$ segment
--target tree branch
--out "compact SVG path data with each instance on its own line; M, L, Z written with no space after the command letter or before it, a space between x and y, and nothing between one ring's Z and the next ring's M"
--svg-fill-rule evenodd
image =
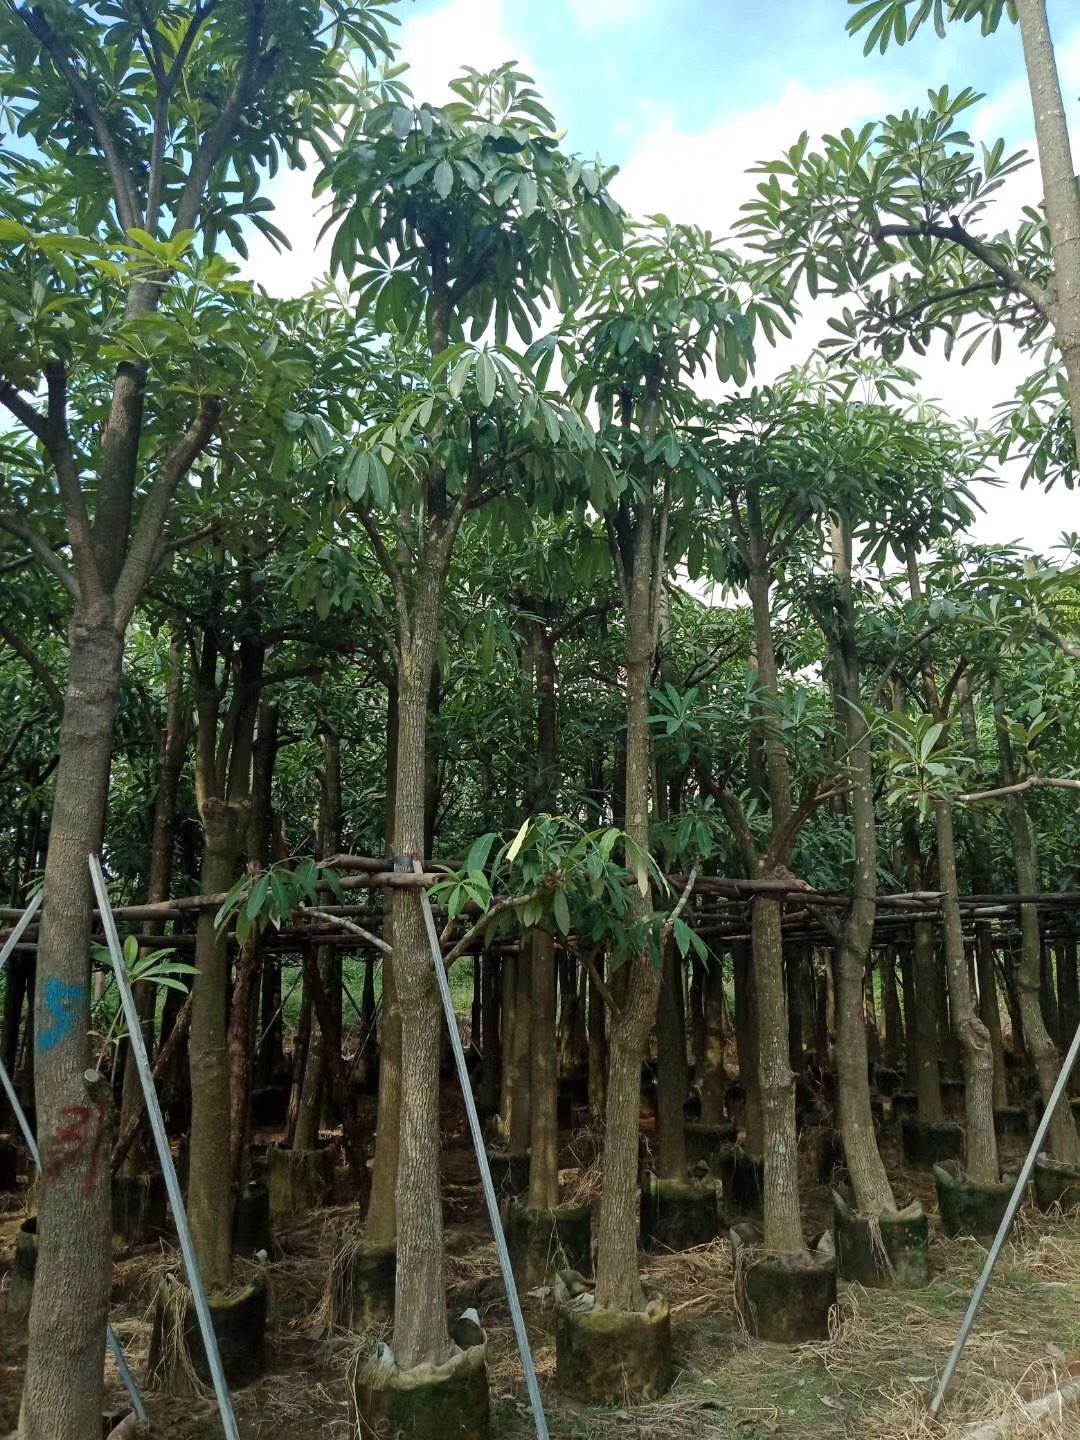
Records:
M143 588L152 571L155 556L169 506L178 484L210 442L222 412L222 401L215 397L205 397L195 420L161 464L139 515L129 552L115 590L115 624L125 627L133 612Z
M345 930L363 939L382 953L392 954L393 947L390 943L362 927L346 917L333 915L312 907L304 907L300 913L324 921L327 925Z
M132 176L123 161L103 111L99 107L89 84L78 72L40 6L27 4L16 7L16 13L49 55L90 122L107 167L121 225L125 231L139 226L140 218Z
M0 529L23 541L35 556L54 578L58 580L78 603L80 597L80 591L78 582L73 574L43 538L22 519L0 513Z
M678 901L662 926L660 943L662 949L669 939L675 924L688 903L696 883L698 871L696 866L692 866L685 885Z
M48 422L29 401L22 396L16 387L9 382L0 382L0 402L47 450L48 446Z
M410 630L408 596L403 573L379 532L372 515L366 507L358 507L357 513L372 546L379 563L390 582L394 595L399 625L404 636L408 635Z
M522 908L532 901L540 898L546 891L542 885L529 894L510 898L501 901L483 914L477 921L455 944L444 958L444 967L447 971L456 960L496 917L509 910Z
M40 657L5 623L0 620L0 640L4 641L13 652L23 660L41 684L58 716L62 717L64 708L64 699L63 694Z
M895 316L896 321L902 321L916 317L931 306L985 292L1006 292L1010 287L1000 279L970 285L940 292L923 298L907 307Z
M237 121L260 84L273 68L272 57L261 55L265 29L265 0L248 0L244 55L240 73L231 93L216 122L205 136L192 161L188 176L176 208L173 234L195 228L209 177L232 139Z
M958 800L962 803L976 803L1003 798L1039 788L1054 788L1070 790L1080 790L1080 779L1032 776L1020 782L985 791L959 795Z
M891 238L934 238L958 245L976 258L1011 288L1025 296L1038 312L1049 317L1052 307L1052 298L1049 292L1037 285L1005 261L988 245L972 236L953 215L948 226L928 222L922 225L895 224L878 227L872 233L874 239L879 241Z
M818 780L811 780L807 785L799 805L790 814L774 834L762 862L763 871L767 874L786 861L802 827L814 812L833 798L849 792L852 786L842 784L821 792Z

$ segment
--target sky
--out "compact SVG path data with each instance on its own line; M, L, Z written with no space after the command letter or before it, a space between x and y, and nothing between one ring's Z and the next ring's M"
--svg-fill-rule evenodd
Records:
M975 137L989 141L1002 134L1009 149L1035 147L1019 32L1009 25L985 39L974 25L954 26L942 42L928 26L910 45L863 57L861 40L846 35L847 0L402 0L398 37L416 100L440 103L448 97L447 82L465 63L482 70L512 59L532 76L562 129L568 149L621 167L612 187L617 199L633 214L658 212L726 234L756 181L746 172L756 161L776 157L807 129L813 138L924 101L927 87L974 88L986 95L969 122ZM314 243L321 223L308 172L280 175L269 190L294 249L282 257L255 236L246 270L275 294L298 294L326 269L326 249ZM983 543L1019 542L1046 554L1064 531L1080 530L1080 496L1061 490L1021 489L1015 471L999 487L979 492L986 513L977 518L972 533ZM1007 348L996 368L981 351L966 367L933 354L919 364L922 391L959 419L992 420L995 405L1010 398L1027 365ZM1080 136L1080 2L1049 0L1049 12L1072 132ZM804 360L826 331L822 307L807 312L789 344L761 355L755 378L766 381L787 366ZM1004 226L1041 192L1034 163L1005 187L995 222Z

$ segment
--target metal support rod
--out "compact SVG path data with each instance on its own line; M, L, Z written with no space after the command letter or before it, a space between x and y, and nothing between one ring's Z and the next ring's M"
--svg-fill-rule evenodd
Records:
M501 1267L518 1348L523 1368L538 1440L549 1440L549 1433L524 1320L520 1305L487 1158L486 1149L472 1091L437 932L427 891L422 888L419 893L435 970L481 1178L482 1185ZM420 863L414 860L411 865L418 872L423 871Z
M111 1325L106 1323L106 1340L125 1389L131 1401L134 1414L140 1423L145 1423L148 1418L140 1392L125 1358L122 1347ZM17 1095L12 1079L0 1057L0 1086L4 1091L23 1137L33 1164L39 1173L41 1169L40 1153L28 1120ZM4 970L7 961L15 946L41 904L42 895L40 891L33 899L0 952L0 973Z
M129 1042L136 1064L178 1234L186 1272L196 1310L226 1440L240 1440L205 1290L194 1247L141 1028L98 856L91 854L87 859L129 1032Z
M1080 1054L1080 1028L1078 1028L1062 1067L1035 1134L963 1319L958 1336L929 1407L931 1417L938 1414L975 1320L991 1275L1001 1251L1007 1239L1016 1213L1022 1201L1027 1184L1054 1114Z
M4 969L8 959L33 919L42 902L43 891L39 891L29 903L26 909L16 923L0 951L0 972Z

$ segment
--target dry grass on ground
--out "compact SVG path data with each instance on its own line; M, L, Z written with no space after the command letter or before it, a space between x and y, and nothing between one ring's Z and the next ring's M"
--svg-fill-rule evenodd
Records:
M1080 1223L1024 1212L998 1267L940 1426L928 1423L925 1403L953 1341L986 1252L975 1241L932 1239L933 1283L921 1292L892 1293L842 1286L837 1327L831 1340L790 1349L751 1342L739 1330L732 1303L731 1260L726 1242L648 1262L647 1277L665 1292L672 1309L678 1375L672 1393L656 1404L584 1411L558 1401L553 1392L554 1353L550 1295L527 1295L524 1304L554 1440L766 1440L960 1440L970 1423L986 1420L1067 1380L1080 1347ZM321 1212L281 1235L271 1262L272 1317L266 1378L234 1397L243 1440L348 1440L353 1434L347 1377L357 1355L358 1339L328 1332L322 1302L330 1258L355 1228L356 1212L348 1205ZM482 1206L464 1135L456 1124L445 1134L448 1240L447 1280L454 1309L476 1306L489 1333L489 1367L496 1434L504 1440L525 1440L532 1430L493 1244L480 1218ZM144 1370L154 1295L163 1274L180 1267L177 1252L161 1247L117 1259L113 1321L138 1374ZM157 1434L172 1440L208 1440L221 1434L211 1399L177 1401L151 1396ZM0 1316L0 1436L14 1427L24 1342ZM1080 1408L1014 1432L1017 1440L1066 1440L1080 1435ZM890 1154L898 1192L932 1199L926 1174L901 1172ZM0 1275L7 1268L20 1215L11 1209L0 1217ZM808 1190L808 1229L826 1213L827 1189L819 1183ZM123 1394L109 1362L110 1401L122 1410Z

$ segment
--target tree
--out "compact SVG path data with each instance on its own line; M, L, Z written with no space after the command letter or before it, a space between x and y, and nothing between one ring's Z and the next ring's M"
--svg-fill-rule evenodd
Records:
M921 353L935 332L944 335L948 350L958 338L971 338L965 357L990 336L995 360L1001 354L1002 332L1014 329L1025 351L1048 339L1047 352L1056 346L1069 385L1060 397L1053 363L1039 373L1033 393L1071 408L1073 457L1080 426L1080 201L1045 0L848 0L857 9L848 22L849 32L866 32L865 53L911 40L929 19L943 38L949 23L979 21L984 35L997 30L1004 18L1020 26L1045 201L1009 231L988 234L983 220L987 202L1026 159L1022 152L1007 156L1001 139L977 155L972 139L962 128L962 114L981 98L969 88L952 97L946 89L930 92L930 105L827 138L823 151L810 151L805 134L783 159L758 167L769 175L747 210L746 233L765 241L783 231L778 252L803 275L811 291L857 295L858 307L831 323L845 346L869 339L893 359L906 343ZM1011 416L1005 419L1003 444L1026 437L1010 431ZM1033 403L1022 391L1017 412Z
M527 338L544 302L573 300L583 259L602 241L619 242L621 224L602 169L568 157L559 148L554 122L523 74L509 64L485 77L472 70L452 85L458 98L444 109L388 101L358 114L335 153L325 152L321 186L333 194L333 264L352 276L356 304L371 315L377 331L419 337L398 412L385 415L354 445L341 481L393 590L397 690L393 856L419 858L425 854L427 721L443 594L458 533L467 514L498 496L519 507L539 491L547 508L556 510L561 450L571 456L591 450L591 434L578 417L537 392L517 357L503 345L511 327ZM393 1117L381 1114L372 1207L385 1241L387 1186L395 1185L398 1256L393 1351L401 1368L445 1360L448 1347L438 1173L430 1158L438 1149L438 1070L440 1007L419 897L405 889L393 895L393 957L389 972L402 1028L400 1154ZM468 327L478 336L493 323L496 346L478 349L463 340Z
M217 363L200 370L183 321L168 309L178 294L206 285L220 290L224 272L211 259L200 271L189 255L196 230L211 253L221 233L242 244L243 218L271 232L257 195L261 167L299 161L299 138L330 123L330 107L343 94L337 70L348 42L375 58L387 48L382 2L333 6L329 28L322 4L251 0L240 9L212 3L13 4L0 9L1 124L33 141L33 155L3 150L3 258L0 269L5 314L0 402L36 443L32 505L26 489L4 495L3 526L72 594L71 651L45 886L35 1023L39 1050L36 1085L46 1180L39 1214L40 1262L32 1314L23 1425L28 1440L87 1440L98 1434L109 1259L107 1173L89 1136L73 1164L55 1145L65 1107L86 1102L90 893L86 856L102 844L110 753L125 634L140 594L167 544L165 528L174 495L212 442L237 376L223 353L247 336L216 334Z
M660 633L669 571L691 549L696 497L712 480L684 427L696 407L691 378L711 368L721 381L743 381L752 365L758 328L771 340L777 330L786 333L787 295L762 284L756 269L718 247L710 234L657 217L635 228L624 251L606 262L594 276L578 326L578 338L569 359L571 394L599 404L602 434L619 477L617 502L603 506L623 618L626 719L625 831L640 855L649 852L652 774L649 686ZM643 1299L636 1261L638 1214L636 1178L640 1067L655 1018L660 985L655 945L641 948L630 961L621 1014L611 1028L596 1295L598 1305L626 1312L642 1308ZM639 871L639 918L648 925L654 903L647 874Z

